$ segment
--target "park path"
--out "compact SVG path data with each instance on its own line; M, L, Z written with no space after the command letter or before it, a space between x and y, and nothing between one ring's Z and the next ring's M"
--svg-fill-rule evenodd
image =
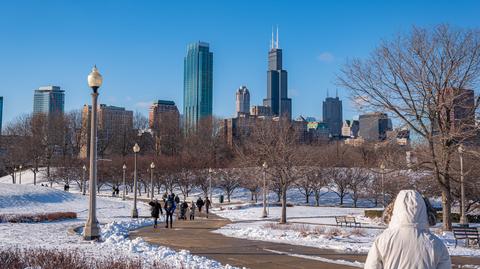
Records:
M210 218L198 217L193 221L174 221L174 229L167 229L161 224L156 230L151 227L146 227L130 232L130 238L140 237L150 243L170 247L177 250L186 249L195 255L204 256L220 262L224 264L255 269L305 269L309 268L328 269L340 269L363 268L354 262L364 262L367 255L357 254L348 254L332 250L277 243L228 237L211 232L228 224L229 220L210 214ZM466 257L451 257L456 269L466 264L480 265L480 258Z

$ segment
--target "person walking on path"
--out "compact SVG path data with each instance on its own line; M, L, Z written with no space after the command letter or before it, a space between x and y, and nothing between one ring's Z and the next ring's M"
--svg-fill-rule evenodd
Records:
M190 214L190 220L194 220L195 214L196 206L194 201L191 201Z
M153 200L155 201L150 201L149 204L151 207L151 215L154 220L154 228L157 228L157 221L159 217L160 214L163 215L163 213L161 205L157 199Z
M168 197L166 202L165 203L164 207L166 215L166 228L168 228L169 227L168 224L170 218L170 228L172 228L173 218L173 214L176 208L176 204L175 203L173 194Z
M402 190L398 194L393 206L393 212L387 229L376 238L368 254L364 269L392 269L396 268L409 269L448 269L452 268L451 261L447 248L440 239L430 232L429 227L436 223L434 212L427 210L429 203L425 201L421 194L413 190ZM387 215L384 219L388 219Z
M207 196L205 199L205 201L206 217L208 218L209 213L209 209L211 206L211 202Z
M180 209L180 219L186 220L187 219L186 215L187 217L187 211L189 207L187 202L184 200L182 204L181 202Z
M203 205L204 205L204 201L200 198L202 197L199 197L196 202L196 206L198 207L199 213L201 213Z

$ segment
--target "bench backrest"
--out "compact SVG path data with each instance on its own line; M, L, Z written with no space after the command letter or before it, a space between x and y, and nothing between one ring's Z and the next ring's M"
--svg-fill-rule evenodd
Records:
M472 238L479 238L479 232L477 228L471 227L454 227L453 230L454 235L457 239L457 237Z
M350 222L355 223L356 222L355 217L350 216L346 216L348 217L345 217L346 222Z
M342 216L335 216L336 221L339 222L345 222L346 221L346 217Z

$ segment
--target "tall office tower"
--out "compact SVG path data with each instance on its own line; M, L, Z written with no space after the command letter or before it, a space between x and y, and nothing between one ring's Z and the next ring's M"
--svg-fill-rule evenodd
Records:
M0 96L0 136L1 134L2 130L2 126L3 110L3 96Z
M197 42L196 43L190 44L187 49L187 54L184 59L184 105L183 109L184 121L184 127L187 129L191 129L195 130L199 122L203 119L212 116L213 98L213 54L209 49L209 43Z
M112 144L127 137L127 134L133 130L133 111L129 111L122 107L108 106L104 104L100 104L97 108L98 126L98 141L99 155L103 155L103 151L102 148L106 148L110 144ZM92 107L88 105L84 105L82 112L82 145L80 151L80 158L86 158L88 155L90 137L90 133L91 113Z
M387 136L387 131L393 130L391 121L385 113L376 112L374 113L364 114L359 116L359 136L363 138L364 140L369 141L374 141L385 140Z
M250 114L250 94L246 86L242 86L237 90L236 95L236 110L237 116Z
M272 36L271 45L268 56L267 86L267 98L263 100L263 105L271 107L273 116L279 116L291 119L292 109L291 100L288 96L287 71L282 69L282 49L279 48L278 33L278 27L277 29L276 41L274 43L273 31Z
M36 114L41 113L49 115L50 114L56 114L58 113L63 114L64 110L64 99L65 95L64 91L58 86L47 86L43 87L40 87L34 91L34 100L33 113Z
M338 97L332 98L334 97L327 97L323 103L323 122L327 124L329 130L332 137L340 137L342 133L342 124L343 120L342 107L342 101Z

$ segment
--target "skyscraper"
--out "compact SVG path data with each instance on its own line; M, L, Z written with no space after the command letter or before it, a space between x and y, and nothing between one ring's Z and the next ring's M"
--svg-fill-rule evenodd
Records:
M334 97L327 97L323 103L323 122L327 124L330 134L334 137L340 137L342 133L342 125L343 120L342 107L342 101L338 97L332 98Z
M180 131L179 125L180 123L180 117L178 109L174 101L160 100L154 102L150 108L149 117L149 125L153 133L155 144L155 152L158 154L174 154L177 150L178 135Z
M0 96L0 134L1 136L2 126L3 110L3 96Z
M184 119L184 124L186 129L194 128L195 129L201 119L209 117L212 115L213 100L213 53L209 51L209 43L197 42L196 43L190 44L187 49L187 54L184 59L184 105L183 109Z
M237 90L236 95L236 109L237 117L241 115L250 114L250 94L246 86L242 86Z
M287 71L282 69L282 49L279 48L278 29L277 29L276 41L274 43L273 32L272 33L271 47L269 51L268 58L267 85L267 98L263 100L264 106L271 106L272 114L275 116L285 117L291 119L292 108L291 104L291 100L288 96Z
M44 87L40 87L34 91L34 98L33 113L36 114L41 113L45 114L49 114L64 113L64 90L61 90L59 86L46 86Z
M365 114L359 116L359 136L361 137L366 141L374 141L385 140L387 136L387 131L392 131L392 123L387 114L378 112L373 113Z

